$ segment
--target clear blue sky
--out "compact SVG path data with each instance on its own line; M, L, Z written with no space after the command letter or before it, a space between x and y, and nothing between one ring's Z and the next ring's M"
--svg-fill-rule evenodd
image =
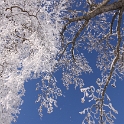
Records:
M24 101L23 105L21 107L19 118L18 118L16 123L12 123L15 124L81 124L82 120L83 120L84 116L79 114L79 111L83 110L84 108L89 106L90 105L86 100L84 104L81 103L81 97L83 96L78 87L75 91L74 86L75 85L71 85L69 90L65 90L67 89L62 85L62 81L60 80L61 74L57 72L56 76L58 80L58 87L59 85L62 89L65 96L66 97L59 97L58 100L58 107L56 108L54 108L54 112L50 114L47 114L46 109L44 109L43 114L44 114L42 118L38 115L38 111L39 103L35 103L35 101L37 98L37 96L40 91L35 91L36 85L36 83L40 81L40 79L34 80L28 81L30 82L25 83L25 87L26 91L24 98L23 96ZM118 118L115 120L115 124L123 124L124 122L124 82L119 80L116 82L117 86L116 88L112 88L110 85L109 88L107 90L108 93L111 98L113 105L118 111L119 113L118 115L114 115ZM100 73L98 69L96 69L95 65L96 55L97 54L93 53L89 55L88 60L90 61L90 65L93 67L94 73L90 74L83 74L83 76L82 76L84 80L86 85L84 86L95 85L96 77L100 77Z
M58 107L56 108L54 108L54 112L50 114L47 114L46 109L43 110L43 115L42 119L38 114L38 109L40 105L39 103L35 103L35 101L37 98L38 93L40 93L40 91L35 91L37 81L38 82L40 82L40 79L35 80L31 80L25 83L25 87L26 91L24 98L23 96L24 101L23 105L21 107L19 118L18 118L16 123L12 123L15 124L81 124L83 119L84 119L84 115L80 115L79 112L83 110L85 108L91 105L92 101L91 103L86 102L88 101L87 99L83 105L81 102L81 97L83 97L83 93L81 93L78 87L75 91L74 86L75 85L70 85L70 89L68 91L62 84L61 77L61 73L58 72L56 75L58 87L59 87L62 89L64 97L58 97ZM117 115L115 115L117 119L116 119L114 124L124 124L124 81L121 81L117 79L116 88L112 88L111 86L108 87L107 92L111 99L111 101L114 107L118 110L119 114ZM95 84L97 78L100 77L100 72L96 67L96 53L94 52L91 54L84 53L84 54L89 62L91 62L89 64L92 68L93 69L93 73L91 74L83 74L82 77L84 81L85 85L84 87L90 86L91 85L96 86L96 82Z

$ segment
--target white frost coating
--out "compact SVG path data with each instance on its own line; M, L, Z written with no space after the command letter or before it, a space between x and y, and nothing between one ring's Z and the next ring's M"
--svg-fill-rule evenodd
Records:
M21 97L25 94L24 83L27 79L38 77L44 72L45 73L53 71L53 67L56 63L56 55L58 51L59 45L59 38L58 33L61 26L56 20L60 20L59 16L60 10L58 9L56 14L53 10L49 10L49 6L52 6L53 1L41 0L40 2L37 0L6 0L5 2L3 1L0 2L0 30L0 124L9 124L13 121L16 121L17 115L19 112L19 107L22 103Z

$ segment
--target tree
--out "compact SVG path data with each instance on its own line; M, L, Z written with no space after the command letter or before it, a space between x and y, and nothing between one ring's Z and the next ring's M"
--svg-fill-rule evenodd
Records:
M91 101L95 101L95 104L81 112L81 114L87 113L82 123L92 123L99 122L99 124L103 124L108 123L112 124L114 116L111 112L118 113L114 108L106 91L110 83L114 87L116 87L116 77L122 78L124 75L124 67L123 60L124 56L123 52L124 48L123 42L124 38L123 24L124 0L81 0L77 1L69 0L21 0L2 0L0 3L0 59L0 95L1 93L0 102L0 119L2 124L9 124L13 121L16 121L17 115L19 112L19 107L23 102L21 98L25 94L24 83L29 79L41 77L42 78L42 82L38 84L36 90L41 89L42 93L38 97L36 102L40 102L39 113L42 117L42 107L46 107L49 114L53 111L53 105L56 105L57 101L57 97L62 95L62 90L56 86L56 79L54 76L54 72L62 69L62 76L63 84L68 89L70 84L75 84L75 87L79 86L84 95L81 102L85 102L85 96L91 98ZM101 78L96 79L98 89L93 86L83 88L84 83L80 76L84 72L93 72L92 67L90 67L86 58L83 54L82 50L88 50L88 52L96 51L98 55L96 63L101 72ZM104 107L108 107L110 111L105 111ZM92 108L96 108L96 112L92 112ZM100 117L95 118L96 114ZM109 102L105 102L107 98ZM82 51L79 50L80 46Z
M76 57L77 56L75 51L79 49L79 47L86 49L91 52L91 51L96 50L98 53L97 64L96 62L97 66L101 71L101 75L102 79L97 79L96 83L97 83L99 88L96 91L94 87L82 88L81 87L81 92L85 93L84 97L85 96L89 93L86 92L90 92L92 94L88 97L92 97L92 99L90 99L95 101L95 103L89 108L85 109L80 113L82 114L86 112L87 110L87 115L83 122L91 123L95 123L95 119L95 115L99 114L99 118L96 118L96 120L98 119L100 124L109 123L114 123L113 118L115 118L111 113L112 110L115 113L119 113L114 109L106 92L107 88L110 83L113 87L116 87L115 82L116 84L116 79L117 77L122 78L124 74L123 65L123 47L124 49L123 40L123 23L122 19L123 17L124 7L123 9L124 2L123 0L117 1L108 0L98 1L94 1L86 0L88 1L81 2L75 10L70 10L69 17L65 17L66 22L63 29L61 33L63 50L62 54L65 54L64 53L70 44L71 44L70 51L71 56L71 60L77 65L78 61ZM71 31L70 36L69 38L65 36L67 35L65 34ZM103 108L107 106L110 110L108 113L107 111ZM92 112L92 108L96 107L96 112ZM108 99L109 103L105 103L105 99ZM95 91L99 95L95 96ZM81 99L84 102L85 97Z
M25 81L32 78L37 78L42 75L53 72L53 68L57 61L55 58L60 46L58 41L59 37L59 28L61 28L61 24L57 22L59 22L61 18L59 17L62 10L52 10L52 7L55 1L49 2L51 1L41 0L1 0L0 3L0 60L0 116L1 124L10 124L11 122L16 120L17 115L19 112L19 107L22 103L21 97L25 94L24 83ZM62 9L60 4L60 8ZM54 88L57 89L57 87Z

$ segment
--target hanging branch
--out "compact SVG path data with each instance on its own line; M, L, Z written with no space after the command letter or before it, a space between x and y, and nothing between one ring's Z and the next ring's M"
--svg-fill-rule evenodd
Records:
M119 57L119 53L120 49L119 51L120 47L121 39L121 35L120 31L122 18L123 11L123 7L122 9L120 9L118 21L117 27L117 31L118 41L116 47L116 53L115 57L112 62L109 75L107 79L106 83L103 89L101 101L100 112L100 118L101 124L103 123L103 109L104 99L106 91L111 79L113 73L115 68L116 63L118 62Z

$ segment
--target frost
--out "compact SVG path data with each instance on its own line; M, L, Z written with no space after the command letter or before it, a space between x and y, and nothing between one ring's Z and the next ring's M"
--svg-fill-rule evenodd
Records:
M118 111L114 109L114 106L113 108L112 103L109 103L109 107L114 113L118 114Z
M24 83L30 79L41 78L41 82L37 83L36 90L41 90L41 94L38 95L36 102L40 102L40 106L38 110L41 117L43 116L43 107L46 108L48 113L54 112L53 111L54 106L57 107L57 98L63 95L61 89L57 85L57 80L53 74L58 71L62 72L62 81L67 90L71 84L74 84L75 88L79 87L83 95L80 102L84 103L87 98L89 102L95 102L89 107L84 109L80 114L87 114L82 123L83 124L88 123L92 124L99 123L114 123L113 119L115 118L112 112L117 114L118 112L114 108L110 102L110 98L106 92L106 91L110 84L115 88L117 79L123 79L124 73L124 42L123 44L124 36L123 28L124 23L121 23L123 15L121 0L116 1L116 6L114 6L115 10L109 6L115 5L114 1L107 2L110 0L99 1L85 0L80 1L72 0L5 0L1 0L0 3L0 118L1 124L9 124L17 119L20 109L19 109L23 102L21 98L25 93ZM87 61L89 52L95 52L96 56L96 65L101 73L101 77L96 80L97 87L92 86L84 87L84 80L82 79L82 75L93 72L91 65L95 66Z
M84 103L85 101L85 99L83 98L81 98L81 102Z
M60 47L59 39L60 39L59 35L59 31L62 27L60 22L61 18L60 19L62 8L65 9L66 6L61 7L60 10L58 7L58 13L54 12L56 11L53 7L53 1L42 0L41 1L35 0L8 0L0 2L0 13L1 11L0 20L0 97L0 124L9 124L13 121L16 121L17 116L20 111L19 107L23 102L21 98L25 93L24 84L28 79L37 78L42 76L42 74L52 73L57 62L56 57ZM53 97L50 96L45 98L42 105L48 109L48 113L51 113L53 110L52 104L53 105L57 106L56 101ZM61 96L61 90L55 86L54 87L56 96ZM37 102L41 100L43 97L39 96ZM51 80L47 75L45 80ZM38 109L41 111L41 108ZM37 86L37 90L39 89Z

